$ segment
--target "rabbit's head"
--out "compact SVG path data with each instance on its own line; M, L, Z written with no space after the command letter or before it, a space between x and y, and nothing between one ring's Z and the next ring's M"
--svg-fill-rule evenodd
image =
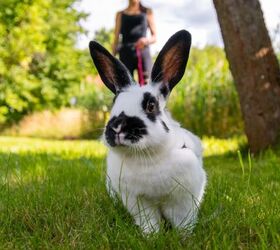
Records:
M172 89L181 79L184 73L188 59L191 42L191 36L189 32L182 30L173 35L167 42L159 54L155 62L152 70L150 83L142 87L134 82L132 77L129 72L123 64L109 53L106 49L96 42L91 41L89 45L91 56L103 82L115 95L110 117L104 132L104 137L106 144L113 149L129 150L133 151L139 149L143 150L148 149L154 149L164 147L172 135L172 125L173 123L165 109L167 99Z

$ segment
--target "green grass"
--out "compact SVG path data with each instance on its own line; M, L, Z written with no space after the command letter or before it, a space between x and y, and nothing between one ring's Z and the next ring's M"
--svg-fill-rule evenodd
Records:
M208 185L203 204L200 211L198 223L191 235L183 236L175 230L160 233L146 237L142 235L127 212L118 204L113 204L106 192L104 181L105 177L105 158L106 150L101 144L95 141L53 141L34 139L0 137L0 249L7 249L187 249L279 249L280 243L280 208L279 204L280 190L280 150L269 150L256 158L250 157L247 153L237 154L239 142L245 139L221 140L210 138L204 140L205 148L205 166L208 176Z

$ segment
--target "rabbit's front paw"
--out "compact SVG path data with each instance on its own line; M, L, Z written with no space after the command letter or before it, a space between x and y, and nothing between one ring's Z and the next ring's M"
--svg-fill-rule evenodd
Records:
M161 217L159 212L156 206L154 206L142 198L138 198L137 201L134 206L129 209L135 220L135 222L141 229L145 234L155 233L159 231L160 227L160 223Z

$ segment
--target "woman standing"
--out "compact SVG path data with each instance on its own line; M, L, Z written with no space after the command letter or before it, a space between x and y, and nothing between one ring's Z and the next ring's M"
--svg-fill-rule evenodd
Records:
M150 52L149 45L156 41L156 33L153 14L151 9L145 7L141 4L140 0L129 0L129 4L127 8L122 11L118 12L116 16L115 35L113 46L113 54L115 55L119 52L120 59L125 65L133 76L134 70L137 69L138 71L138 79L140 84L146 84L150 75L152 63ZM147 31L149 27L151 33L151 37L147 37Z

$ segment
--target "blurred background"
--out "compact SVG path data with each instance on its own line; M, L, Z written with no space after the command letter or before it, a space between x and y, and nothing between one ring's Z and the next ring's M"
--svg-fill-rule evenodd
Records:
M103 44L106 48L111 49L115 13L127 5L127 0L109 0L103 1L91 0L6 0L1 2L0 17L0 131L2 135L8 135L63 139L98 138L101 134L111 106L113 96L103 85L92 63L87 46L89 41L94 39ZM168 37L180 29L188 29L193 35L193 45L186 73L181 82L173 92L169 102L169 107L173 115L183 126L200 135L224 138L243 134L243 124L238 97L224 52L222 40L214 6L211 0L194 1L190 0L180 0L176 1L166 0L142 0L143 4L153 9L158 35L158 42L152 46L152 52L154 59ZM275 0L260 0L266 24L279 61L280 42L280 11Z
M170 0L142 0L143 5L151 8L154 12L155 21L158 33L158 40L156 44L152 45L152 51L154 54L161 49L167 39L176 31L182 29L186 29L191 32L193 45L197 47L202 48L208 45L215 45L223 48L223 42L213 2L212 0L201 0L197 1L191 0L178 0L174 1ZM81 35L78 41L78 45L81 49L87 47L89 38L92 38L97 30L98 31L102 27L106 29L112 29L114 26L116 12L124 9L127 5L128 0L108 0L104 1L88 0L82 0L84 1L77 2L75 6L79 10L91 13L86 20L82 21L82 25L89 32L85 35ZM280 4L278 7L274 0L260 0L261 5L268 30L273 37L280 21ZM276 47L277 43L275 40L274 44Z

